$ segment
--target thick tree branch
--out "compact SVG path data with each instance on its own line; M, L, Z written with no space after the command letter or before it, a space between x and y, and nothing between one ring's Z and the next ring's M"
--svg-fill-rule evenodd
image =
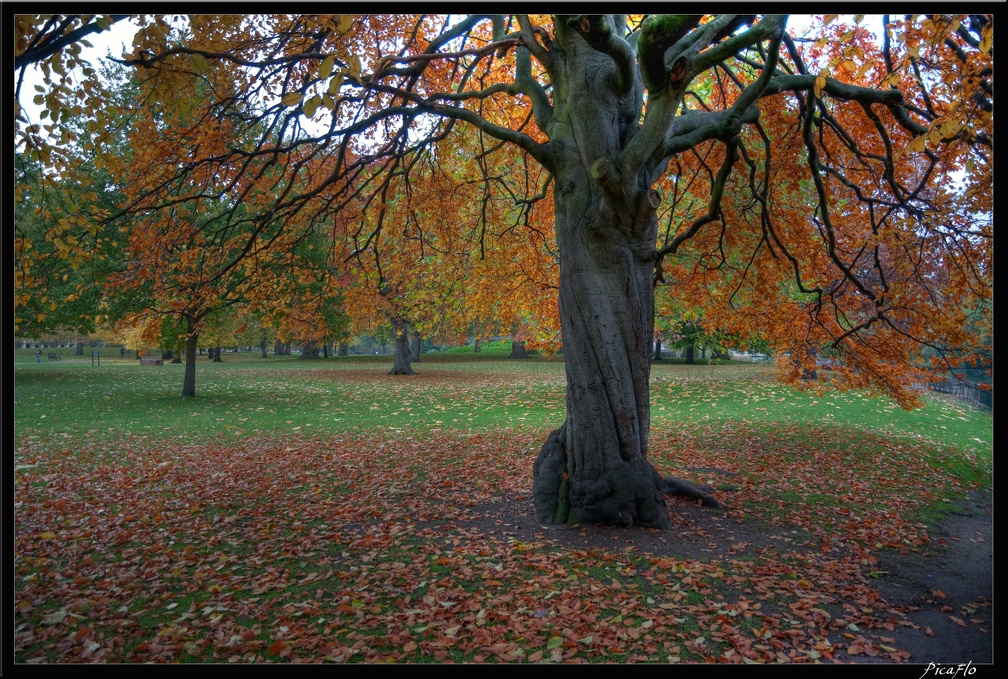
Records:
M692 59L692 67L694 72L698 73L735 55L740 52L773 36L779 36L786 23L787 15L770 15L743 33L732 37L701 52Z
M508 88L509 93L514 94L519 93L527 95L531 101L536 123L540 130L547 131L552 120L553 110L545 90L531 75L531 55L527 47L522 46L517 48L515 53L516 65L516 75L513 85Z
M614 92L620 97L631 91L635 81L636 67L632 48L617 30L618 26L614 25L614 19L611 15L590 16L582 15L568 19L569 25L585 39L591 47L611 57L616 67L613 77Z
M665 59L666 52L699 25L701 15L651 15L641 24L640 35L637 41L638 65L642 81L652 95L665 89L669 72Z

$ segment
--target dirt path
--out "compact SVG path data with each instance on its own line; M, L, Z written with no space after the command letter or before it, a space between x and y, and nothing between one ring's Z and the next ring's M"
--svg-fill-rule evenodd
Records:
M993 505L992 492L977 492L955 506L951 515L933 531L936 541L947 543L933 556L888 554L880 558L879 568L889 573L878 581L878 591L887 601L919 608L907 614L909 619L921 627L917 630L902 628L897 638L897 645L911 652L911 663L993 663Z

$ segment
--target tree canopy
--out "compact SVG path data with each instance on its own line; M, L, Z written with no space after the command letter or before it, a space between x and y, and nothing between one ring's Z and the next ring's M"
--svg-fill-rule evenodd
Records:
M482 301L480 316L559 326L568 377L567 418L540 453L534 484L538 514L548 521L667 525L661 494L668 488L646 460L649 424L648 374L657 284L685 308L704 306L704 324L739 337L758 332L775 350L782 379L799 384L825 351L832 362L831 386L880 389L907 407L916 404L923 346L936 364L952 367L974 355L992 294L992 18L984 15L882 16L883 35L873 36L861 17L816 17L808 35L791 34L784 15L518 15L140 15L132 48L119 62L131 68L138 92L128 126L129 156L115 150L97 82L79 56L80 39L122 17L16 17L15 70L36 62L47 74L39 96L53 122L83 115L94 134L77 152L59 125L47 135L17 106L16 139L63 187L90 162L108 169L126 196L104 219L132 216L131 261L116 283L146 285L162 272L191 277L188 298L177 284L163 301L177 312L209 292L258 311L277 305L276 273L304 243L321 238L333 256L300 258L315 284L342 285L354 279L382 298L393 322L428 324L432 311L425 299L465 293ZM494 295L508 289L556 290L558 306L544 313L541 294ZM30 288L37 272L25 264L19 284Z

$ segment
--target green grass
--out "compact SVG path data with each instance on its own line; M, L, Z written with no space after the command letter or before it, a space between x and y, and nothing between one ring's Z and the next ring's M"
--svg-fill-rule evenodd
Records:
M224 355L224 363L197 360L196 399L180 399L184 365L139 366L135 360L108 360L93 368L90 362L15 363L15 439L56 434L120 435L127 433L193 439L220 436L240 437L257 433L308 434L374 430L414 432L418 431L555 428L562 422L566 385L561 361L507 360L508 344L484 344L485 356L426 355L415 365L418 375L402 378L387 375L391 357L356 356L307 361L286 357L261 358L255 352ZM691 366L666 362L652 366L652 425L678 427L718 423L742 424L758 429L784 422L845 427L955 446L988 460L993 441L992 414L950 398L926 395L925 407L907 413L888 400L859 392L808 394L775 383L770 366L739 363Z
M732 649L708 633L706 620L767 577L780 578L761 600L788 613L793 582L819 583L822 566L782 555L782 570L764 553L734 560L652 559L627 549L573 553L553 546L467 530L468 508L528 491L532 461L545 435L564 418L565 367L560 361L508 360L500 347L485 346L486 355L425 355L413 377L388 377L392 357L345 357L314 361L225 353L223 363L197 363L197 399L181 399L182 365L140 366L133 360L15 362L16 660L72 661L91 638L125 638L106 659L116 662L164 661L141 650L152 644L181 662L288 661L285 653L348 662L376 662L398 654L414 662L463 661L512 662L514 652L595 662L702 661ZM926 396L924 408L908 413L865 393L809 395L773 382L772 366L745 364L687 366L665 361L653 367L651 457L658 469L709 483L698 468L739 470L724 481L742 486L735 498L739 520L763 530L802 528L802 536L853 542L865 549L903 548L926 534L915 522L935 516L968 487L991 487L993 415L949 398ZM568 607L581 600L598 618L572 631ZM748 610L742 628L746 636L763 624ZM492 630L497 651L478 635ZM65 621L45 622L66 609ZM724 573L743 579L727 585Z

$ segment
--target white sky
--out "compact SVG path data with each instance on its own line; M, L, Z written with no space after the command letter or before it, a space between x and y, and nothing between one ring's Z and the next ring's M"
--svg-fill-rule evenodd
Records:
M87 39L93 46L82 51L81 57L95 65L97 60L104 57L111 51L112 56L120 57L124 51L131 49L133 37L137 26L127 19L113 24L110 30L90 35ZM30 117L31 122L38 122L42 107L33 104L32 99L36 91L34 86L42 82L41 72L34 68L29 68L25 76L25 80L21 90L22 94L21 103ZM792 29L800 37L809 26L809 15L791 15L788 21L788 27ZM881 15L866 15L861 23L875 33L877 38L881 39ZM850 21L850 17L844 15L843 20Z

